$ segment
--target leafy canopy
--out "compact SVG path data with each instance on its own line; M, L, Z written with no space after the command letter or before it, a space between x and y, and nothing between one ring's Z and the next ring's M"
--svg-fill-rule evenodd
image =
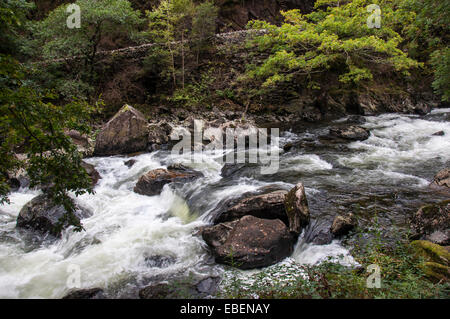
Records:
M303 14L298 10L293 10L282 12L285 22L279 27L263 21L250 21L249 28L260 30L267 30L265 34L254 38L253 43L262 50L271 52L269 56L262 64L252 67L246 75L252 79L261 80L263 88L273 88L279 83L291 81L298 75L309 76L315 73L322 73L331 69L338 70L340 82L354 85L372 79L376 70L400 72L408 76L408 70L420 66L420 63L409 57L400 47L403 39L396 29L399 24L410 23L415 15L395 6L396 1L386 0L354 0L338 5L339 1L321 0L316 3L316 11L309 14ZM372 14L366 10L369 4L378 4L382 9L381 28L368 28L367 19Z
M67 213L64 217L65 221L76 226L76 230L83 228L74 216L74 204L68 193L72 192L77 195L92 191L91 181L82 165L82 158L72 141L64 132L69 129L75 129L82 133L88 133L90 128L89 117L94 109L85 102L76 99L66 105L56 105L50 102L58 98L52 90L43 90L30 82L34 70L26 67L18 61L17 56L20 48L14 45L3 48L0 52L0 159L0 204L8 202L9 185L8 181L9 175L21 169L25 169L30 179L30 187L41 186L44 191L56 204L63 205ZM20 26L29 23L26 19L26 8L31 8L23 1L12 1L5 5L4 0L0 4L0 11L7 12L10 16L2 16L2 28L9 30L18 30ZM20 43L17 32L9 31L10 43ZM12 3L20 5L21 10L9 10ZM17 156L18 152L26 157Z
M140 12L132 8L130 2L126 0L78 0L74 3L79 6L81 19L80 28L69 28L66 23L71 13L67 13L68 4L60 6L54 10L43 20L37 23L35 29L35 35L40 46L42 58L47 61L47 67L44 71L43 78L47 77L46 73L55 75L56 79L52 79L52 86L57 87L62 95L69 100L72 96L83 97L91 97L96 78L95 66L98 58L99 45L106 37L124 36L130 40L143 20L140 17ZM58 66L64 62L60 58L78 57L81 61L72 72L64 72L58 71Z

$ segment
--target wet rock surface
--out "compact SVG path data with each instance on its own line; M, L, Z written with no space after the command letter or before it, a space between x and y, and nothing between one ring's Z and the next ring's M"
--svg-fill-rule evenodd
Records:
M69 226L66 220L62 223L60 222L66 213L66 211L63 206L55 205L46 195L42 194L34 198L23 207L18 215L16 227L29 229L41 232L42 233L48 233L59 238L63 229ZM75 220L79 222L81 218L86 216L89 213L84 211L77 207L73 217Z
M198 298L203 298L214 295L217 291L218 285L220 282L220 277L208 277L200 280L184 279L178 279L168 282L155 283L142 288L139 292L139 299L175 299Z
M228 208L225 208L214 220L215 224L239 219L246 215L251 215L259 218L270 219L279 219L285 223L288 227L289 223L285 209L284 202L287 191L281 190L273 192L265 194L257 195L242 199L237 203Z
M450 168L444 168L435 175L433 180L431 184L432 187L438 187L450 189Z
M423 205L413 216L411 219L411 226L416 238L421 238L429 240L437 244L446 245L450 245L450 199L436 204Z
M94 165L87 163L83 161L81 165L84 168L91 179L93 188L96 185L101 177L97 170L95 169Z
M336 216L334 220L333 221L330 231L335 237L339 237L343 236L347 234L357 226L357 220L355 216L351 213L348 213L348 214Z
M153 170L147 173L140 177L135 187L134 188L134 192L144 195L151 196L158 195L166 184L175 183L184 183L192 181L204 175L199 172L195 171L181 165L177 166L169 166L170 169L164 169L162 168Z
M148 124L143 114L131 106L125 105L103 128L97 135L95 144L94 155L98 156L102 156L122 154L127 154L146 150L148 139Z
M88 289L84 289L74 290L70 292L65 296L61 299L103 299L105 298L103 289L99 288L92 288Z
M202 236L206 243L210 246L215 257L216 262L231 265L243 269L248 269L264 267L274 264L289 256L293 250L293 239L288 229L284 223L278 219L272 220L262 219L249 215L247 215L238 220L230 222L223 223L203 229Z
M338 127L334 128L330 128L329 131L329 136L331 137L340 138L345 140L356 141L362 141L368 139L370 135L370 132L366 129L362 127L354 125L349 127L341 128Z

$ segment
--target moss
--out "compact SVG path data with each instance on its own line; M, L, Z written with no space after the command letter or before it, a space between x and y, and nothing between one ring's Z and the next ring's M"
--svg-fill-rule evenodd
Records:
M423 266L423 270L427 277L433 281L439 281L443 280L447 281L450 276L450 267L434 262L426 262Z
M448 249L444 247L425 240L417 240L412 242L411 241L411 245L418 254L424 257L430 261L436 262L447 266L449 265L450 253Z

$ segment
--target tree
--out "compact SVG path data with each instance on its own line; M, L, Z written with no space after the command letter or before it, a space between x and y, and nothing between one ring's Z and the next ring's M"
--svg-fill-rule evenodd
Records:
M204 2L196 6L192 0L162 0L159 6L154 10L147 13L149 21L149 29L146 33L147 38L152 42L162 45L164 47L155 47L150 56L160 56L164 59L164 54L163 50L167 48L169 52L170 65L168 65L172 79L174 90L178 86L176 60L179 55L180 61L181 86L184 90L185 82L185 73L187 56L189 55L189 44L193 43L197 51L197 56L206 43L208 38L214 34L217 15L217 8L210 2Z
M215 34L217 17L218 17L218 9L213 2L207 1L202 3L197 6L194 15L192 24L192 36L194 44L194 48L196 52L196 61L198 65L200 52L208 47L209 41L211 37Z
M63 205L67 212L64 217L65 221L76 226L77 231L83 227L74 216L74 204L68 193L72 192L77 195L92 191L91 182L85 170L81 165L82 159L75 146L64 131L68 129L76 129L83 133L89 133L89 116L94 109L85 102L76 100L66 105L58 106L50 102L58 97L52 91L42 90L31 85L28 79L33 71L24 67L15 57L20 50L15 46L8 46L0 52L0 200L0 204L8 201L9 186L8 181L8 174L19 169L25 169L30 177L30 187L41 186L46 194L57 204ZM14 30L27 23L25 12L18 10L8 11L13 1L6 4L3 0L0 4L0 12L9 11L9 16L2 15L2 28L9 30ZM10 32L9 37L12 43L20 43L17 32ZM26 155L26 160L21 160L16 155L16 151ZM16 1L15 4L24 5L26 1ZM30 6L20 6L24 9Z
M450 101L450 51L449 47L450 33L450 1L416 0L403 0L400 5L405 11L414 12L415 18L413 22L404 26L405 37L408 41L407 46L412 56L425 62L427 68L429 68L434 75L434 80L432 85L436 93L441 95L443 101Z
M81 23L80 28L70 28L66 25L68 16L67 9L68 5L63 5L57 8L49 14L47 18L37 24L36 29L36 35L42 44L42 50L43 58L47 60L52 60L64 57L77 57L81 58L84 64L78 71L75 79L71 80L73 85L80 85L80 83L85 82L92 86L95 76L94 68L96 61L99 45L105 36L112 34L123 33L130 37L142 21L140 17L140 12L132 8L130 2L126 0L78 0L74 3L79 6L81 11Z
M170 67L174 89L177 85L177 79L175 63L175 57L179 54L181 58L181 69L182 85L184 88L185 78L185 58L186 46L185 39L189 24L191 20L194 7L192 0L163 0L158 7L153 11L147 13L150 21L148 34L152 42L164 44L170 52L170 57L171 63Z
M24 29L26 21L26 15L35 5L25 0L0 0L0 53L5 54L18 54L20 48L19 33Z
M247 73L248 78L259 81L264 89L272 89L285 82L291 82L301 77L308 79L310 88L319 89L323 79L315 81L315 75L319 76L330 70L338 73L340 82L353 87L372 80L376 70L385 70L382 72L401 72L407 76L409 69L421 66L418 62L411 58L399 48L404 38L395 30L398 24L411 22L415 15L402 10L396 10L395 1L387 0L355 0L342 3L334 0L321 0L316 2L316 11L305 15L298 10L282 12L285 22L279 27L263 21L253 21L249 23L249 27L258 30L267 30L264 35L256 36L253 43L262 50L270 52L270 56L261 64L252 66ZM367 24L368 17L367 6L373 3L377 4L383 9L382 22L382 28L369 28Z

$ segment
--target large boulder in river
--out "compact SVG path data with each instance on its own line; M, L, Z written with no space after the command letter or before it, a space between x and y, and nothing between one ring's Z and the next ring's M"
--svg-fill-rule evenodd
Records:
M215 224L239 219L246 215L251 215L259 218L270 219L281 219L288 227L289 223L285 209L284 202L287 191L283 190L278 190L270 193L252 196L241 200L236 204L224 209L214 220Z
M199 177L203 176L203 174L199 172L189 169L179 164L171 166L167 169L160 168L150 171L140 177L134 189L134 192L144 195L151 196L158 195L166 184L173 183L183 183L191 181Z
M342 128L338 127L329 129L329 134L331 137L335 137L340 138L346 140L356 141L360 141L368 139L370 135L370 132L366 129L362 127L354 125L352 126Z
M276 219L274 220L262 219L249 215L237 220L204 228L202 232L202 236L205 241L211 248L215 257L216 262L231 265L243 269L248 269L265 267L276 263L291 255L293 251L293 240L288 228L281 220Z
M450 199L436 204L423 205L413 216L411 220L411 224L412 228L415 233L415 238L420 238L428 240L440 245L450 245Z
M148 124L143 114L129 105L125 105L104 127L97 135L94 154L100 156L122 154L137 152L146 150L148 139Z
M69 224L65 219L62 223L63 218L66 214L65 208L61 205L55 205L44 193L34 198L22 208L17 218L16 227L35 230L44 233L48 233L59 238L63 229L69 226ZM77 206L73 217L76 224L79 223L81 217L84 217L84 212Z
M299 183L285 195L285 200L284 204L289 223L289 231L294 234L299 235L303 227L309 224L310 218L310 214L307 200L306 196L305 189L302 183Z

